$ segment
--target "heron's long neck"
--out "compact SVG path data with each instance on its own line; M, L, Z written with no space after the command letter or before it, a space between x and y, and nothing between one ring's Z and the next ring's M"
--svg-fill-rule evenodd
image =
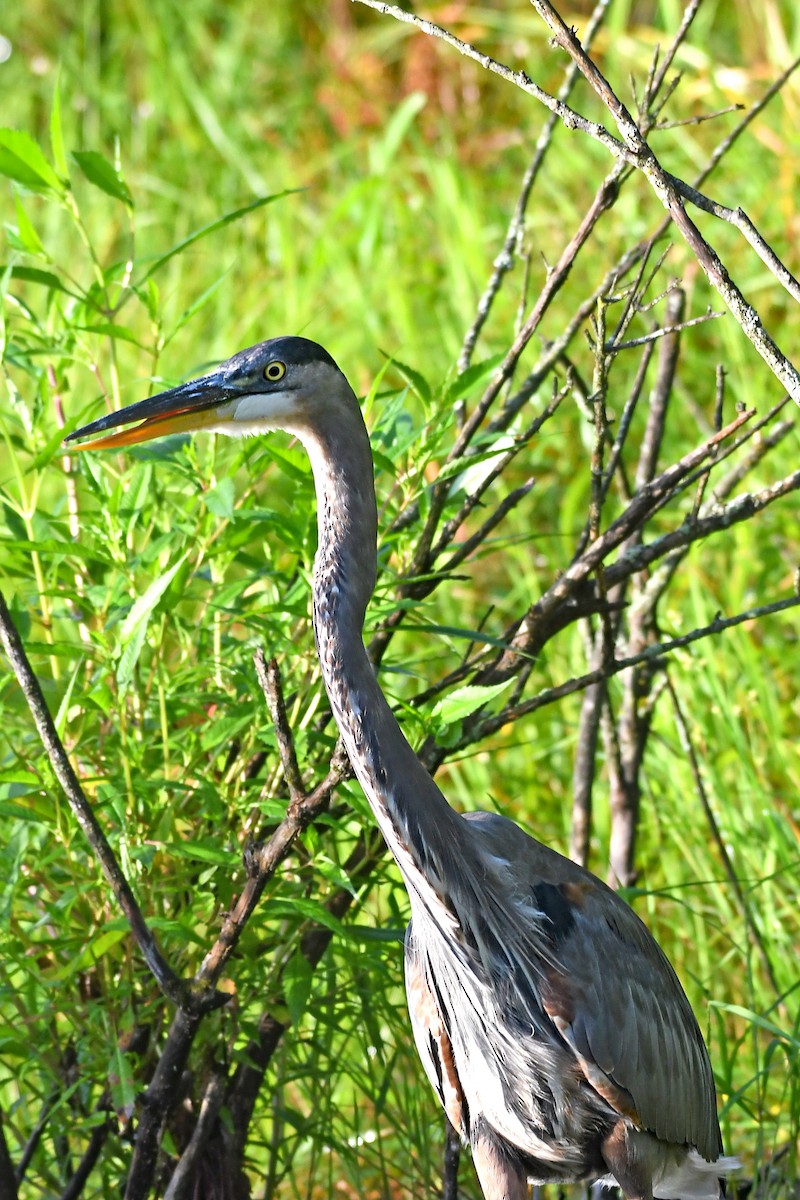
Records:
M439 847L448 855L461 841L461 820L451 808L405 738L381 690L362 640L364 614L375 583L377 521L371 449L360 411L356 410L352 423L335 423L302 436L311 460L317 494L319 535L313 594L315 636L323 678L334 716L356 775L370 803L388 845L400 867L410 891L432 884L442 875Z

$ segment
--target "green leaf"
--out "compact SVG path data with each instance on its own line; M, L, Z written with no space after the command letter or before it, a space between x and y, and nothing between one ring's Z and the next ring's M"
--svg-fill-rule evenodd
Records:
M60 76L56 81L53 93L50 121L50 141L55 167L62 177L68 177L68 166L63 137L63 132L61 116L61 101Z
M221 849L211 844L194 841L169 842L163 849L171 855L197 861L206 862L230 867L234 856L232 851Z
M473 468L506 453L513 444L513 440L508 434L499 438L496 446L490 450L459 459L445 465L436 477L436 482L441 483L468 473ZM474 488L465 487L464 490L474 490Z
M144 622L148 621L164 592L187 557L185 553L165 572L151 583L144 594L135 602L123 623L120 632L120 639L123 645L127 644L135 635L137 628Z
M120 1047L116 1046L112 1053L107 1073L110 1087L113 1106L117 1114L132 1114L134 1110L138 1089L130 1060Z
M395 109L386 125L381 141L372 146L373 169L376 174L384 173L396 155L399 148L415 117L426 106L427 98L424 92L417 91L408 95Z
M439 701L433 709L433 715L441 720L446 726L462 720L495 698L508 688L513 681L510 679L494 685L466 685L453 691Z
M10 129L0 129L0 173L34 191L53 191L63 195L64 189L63 184L44 155L40 147L29 134L23 131Z
M33 470L39 470L50 463L56 456L62 453L63 440L69 429L56 427L51 434L42 450L38 452L31 465ZM77 420L73 423L77 428Z
M259 198L244 207L232 211L195 231L173 247L165 254L156 259L141 278L137 282L135 286L139 287L147 281L149 277L159 270L174 257L181 253L196 242L231 223L240 219L254 211L288 195L294 194L305 189L287 189L282 192Z
M144 348L142 341L127 327L118 325L111 322L99 322L94 324L84 325L75 325L73 328L102 336L126 341L140 348Z
M127 186L112 163L97 151L76 151L71 155L74 161L89 182L107 194L121 201L129 207L133 207L132 197Z
M497 354L481 362L471 365L454 380L445 391L443 399L445 404L451 404L468 393L493 374L503 359L503 354Z
M782 1041L786 1041L800 1049L800 1039L789 1030L780 1026L762 1015L742 1006L715 1001L711 1001L712 1006L717 1009L742 1018L750 1023Z
M297 916L312 920L340 936L347 936L347 929L324 905L314 900L298 897L272 897L266 907L268 919L274 919L282 915Z
M290 1014L293 1026L298 1024L306 1009L311 992L313 974L312 969L306 958L300 952L296 952L287 963L283 973L282 979L286 1004Z
M508 641L501 637L496 637L475 629L437 623L420 623L408 622L406 627L412 627L421 634L436 636L442 635L467 641L473 643L490 646L503 651L508 649ZM412 601L407 610L412 612L417 605L417 601Z
M91 959L97 961L112 948L129 937L129 931L127 927L122 925L118 927L105 930L90 943Z
M59 737L63 737L72 696L79 674L82 670L82 664L78 664L72 674L59 706L55 719L55 724Z
M430 385L422 374L396 358L381 351L395 367L406 382L426 405L430 402L432 393Z
M0 265L0 273L10 270L11 278L40 284L52 290L60 291L77 298L83 299L78 294L64 285L58 276L52 272L33 267Z
M135 602L120 628L120 640L123 650L117 669L117 682L122 689L130 682L143 645L150 619L162 596L185 561L188 552L179 558L173 566L152 582L144 594Z
M177 334L213 297L221 285L226 279L233 267L231 266L226 270L189 305L180 316L168 335L164 340L162 348L167 346ZM158 305L152 303L148 297L147 305L152 317L157 311ZM148 280L148 287L155 286L153 280Z
M18 238L21 249L30 254L45 257L44 247L22 203L21 197L18 193L15 197Z
M205 495L205 503L210 512L219 517L228 520L232 520L234 515L235 489L233 480L226 476L212 489Z

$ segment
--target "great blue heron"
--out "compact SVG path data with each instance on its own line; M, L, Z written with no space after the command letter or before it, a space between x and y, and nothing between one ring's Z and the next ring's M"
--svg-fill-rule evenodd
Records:
M302 337L279 337L245 349L205 376L96 420L73 433L72 438L142 422L85 444L94 448L120 447L177 431L204 429L238 436L280 428L298 436L310 456L317 494L319 538L313 580L313 624L325 688L350 760L408 889L412 915L405 942L406 985L414 1038L425 1070L455 1130L469 1143L486 1200L525 1200L529 1182L615 1180L630 1200L715 1200L731 1160L723 1158L711 1064L693 1011L669 962L637 915L602 882L494 812L455 813L406 740L379 686L362 641L363 619L375 583L377 519L370 443L356 396L326 350Z

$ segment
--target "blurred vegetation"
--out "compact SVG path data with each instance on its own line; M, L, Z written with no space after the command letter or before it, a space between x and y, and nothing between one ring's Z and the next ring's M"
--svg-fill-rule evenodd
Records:
M29 0L0 16L4 124L23 133L0 142L4 393L0 417L0 581L67 747L171 964L193 973L242 883L241 850L283 816L274 743L251 661L258 645L281 661L301 765L315 771L334 741L324 722L308 616L308 581L316 531L306 459L287 440L218 444L207 438L65 461L59 446L65 429L182 378L262 337L299 332L325 344L366 399L384 525L434 477L456 416L439 407L507 225L543 114L530 101L444 47L346 1L51 3ZM677 653L671 676L689 720L711 807L773 967L768 979L717 854L669 704L659 704L648 748L634 901L677 968L709 1040L726 1143L767 1196L794 1196L800 1123L798 702L796 616L790 611ZM238 1066L265 1010L293 1027L273 1057L249 1135L246 1163L256 1196L428 1196L439 1186L444 1125L411 1044L400 975L407 901L393 866L381 859L366 883L348 881L346 863L371 815L351 783L277 875L228 972L234 1000L206 1023L194 1052L193 1098L217 1068ZM47 764L14 678L0 675L0 1112L13 1161L32 1145L21 1196L60 1196L110 1106L115 1119L84 1194L118 1196L137 1105L171 1012L146 972ZM536 521L523 504L472 560L414 611L384 663L383 686L402 704L460 663L472 631L517 612L561 570L588 506L592 428L571 400L527 457L504 476L505 491L535 472ZM580 697L571 697L442 766L439 782L457 808L498 806L549 844L567 850ZM800 10L787 0L705 0L678 63L684 77L669 106L672 120L755 101L800 49ZM668 635L789 593L798 567L796 501L792 498L694 548L659 617ZM714 173L708 192L748 212L789 265L799 238L800 84L793 79ZM528 280L519 264L496 303L475 357L483 363L507 346L524 290L534 297L610 164L600 148L560 129L531 203L525 235ZM725 363L727 417L740 405L767 411L779 387L730 319L697 326L683 341L674 420L664 457L685 452L713 428L717 362ZM527 4L430 3L425 12L555 92L564 66ZM630 243L654 228L661 215L644 181L632 179L546 318L528 365ZM615 0L595 46L600 64L625 97L681 20L678 0ZM784 346L797 345L800 315L733 229L713 226L713 237L738 283ZM737 119L734 114L653 135L671 171L690 176ZM535 690L586 670L584 644L576 632L552 643L535 667ZM679 245L661 277L681 275L692 317L720 304ZM411 534L388 538L372 622L387 616ZM323 918L337 933L313 975L295 948L297 930ZM761 487L797 467L796 431L756 471ZM591 865L605 875L609 816L596 797ZM323 899L349 885L358 897L341 925L323 911ZM434 727L431 714L408 710L408 731L419 742ZM572 360L591 379L592 349L578 338ZM575 104L597 120L603 114L579 87ZM179 1118L164 1143L167 1155L181 1150ZM626 396L635 364L619 366L619 396ZM465 1197L478 1191L466 1160L460 1175ZM578 3L563 15L580 27L590 6Z

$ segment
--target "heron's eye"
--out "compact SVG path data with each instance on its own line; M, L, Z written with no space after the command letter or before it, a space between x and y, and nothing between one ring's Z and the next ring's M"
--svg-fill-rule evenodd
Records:
M272 361L264 369L264 375L267 380L273 382L277 381L283 378L286 372L286 366L283 362L277 361Z

